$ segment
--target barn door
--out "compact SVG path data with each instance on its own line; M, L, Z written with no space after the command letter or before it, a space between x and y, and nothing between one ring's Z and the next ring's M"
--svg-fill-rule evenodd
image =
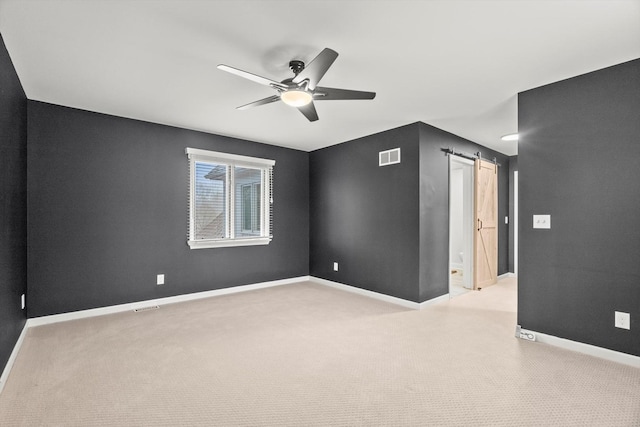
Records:
M497 279L497 182L497 167L495 163L480 159L476 159L475 164L475 178L474 223L475 227L474 240L474 290L496 283Z

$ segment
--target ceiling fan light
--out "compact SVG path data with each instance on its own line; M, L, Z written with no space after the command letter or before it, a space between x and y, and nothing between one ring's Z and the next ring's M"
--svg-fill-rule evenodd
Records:
M508 134L501 137L501 140L506 141L518 141L519 137L520 136L516 133L512 133L514 134Z
M281 92L280 97L282 101L286 104L290 106L296 107L300 107L308 104L312 101L313 97L311 93L303 90L298 90L294 89Z

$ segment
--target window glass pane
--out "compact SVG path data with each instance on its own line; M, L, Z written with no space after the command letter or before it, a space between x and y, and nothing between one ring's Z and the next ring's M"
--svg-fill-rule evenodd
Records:
M243 225L242 230L246 232L252 230L252 185L242 185L242 223Z
M262 171L259 169L252 168L234 167L235 181L235 234L237 238L246 237L252 237L261 236L260 204L256 200L260 198L260 194L256 193L260 187L262 178Z
M260 229L261 209L261 201L262 197L261 188L261 183L256 183L253 187L253 198L257 214L254 217L253 221L253 225L254 229Z
M227 165L199 162L195 162L195 197L194 236L195 240L210 239L218 239L226 237L226 195Z

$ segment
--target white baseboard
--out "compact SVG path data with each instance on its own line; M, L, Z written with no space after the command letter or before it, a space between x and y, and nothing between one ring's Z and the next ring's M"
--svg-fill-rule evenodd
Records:
M311 281L333 287L401 305L413 309L420 309L449 298L448 294L420 303L410 301L358 288L318 278L307 276L299 276L301 277L237 286L214 290L141 301L91 309L38 317L28 319L25 328L38 326L85 318L124 312L156 305L164 305L249 291L307 281Z
M535 333L536 341L557 347L578 352L603 359L639 368L640 368L640 357L592 345L566 339L534 331L530 331Z
M497 278L498 280L506 278L517 277L514 273L510 272L508 272L497 276Z
M31 327L73 320L116 313L128 311L155 305L163 305L189 301L218 296L237 293L300 282L309 281L309 276L301 276L301 277L237 286L214 290L174 296L104 307L46 316L27 319L27 326Z
M19 352L27 332L28 326L29 325L25 324L19 337L8 360L0 377L0 394L1 394L17 356Z
M312 276L311 275L310 281L330 287L380 300L402 306L407 308L419 310L428 306L442 301L449 300L449 295L448 293L438 297L419 303L388 295L336 282Z
M419 303L419 308L420 310L432 305L445 301L450 301L451 297L449 293L446 293L446 294L439 296L423 302Z

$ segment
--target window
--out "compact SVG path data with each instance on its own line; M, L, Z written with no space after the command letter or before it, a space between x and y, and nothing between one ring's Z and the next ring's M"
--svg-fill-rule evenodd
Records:
M276 161L190 148L186 148L186 153L189 159L190 179L189 206L189 230L188 243L191 249L231 246L267 245L272 239L271 227L272 205L272 172Z

